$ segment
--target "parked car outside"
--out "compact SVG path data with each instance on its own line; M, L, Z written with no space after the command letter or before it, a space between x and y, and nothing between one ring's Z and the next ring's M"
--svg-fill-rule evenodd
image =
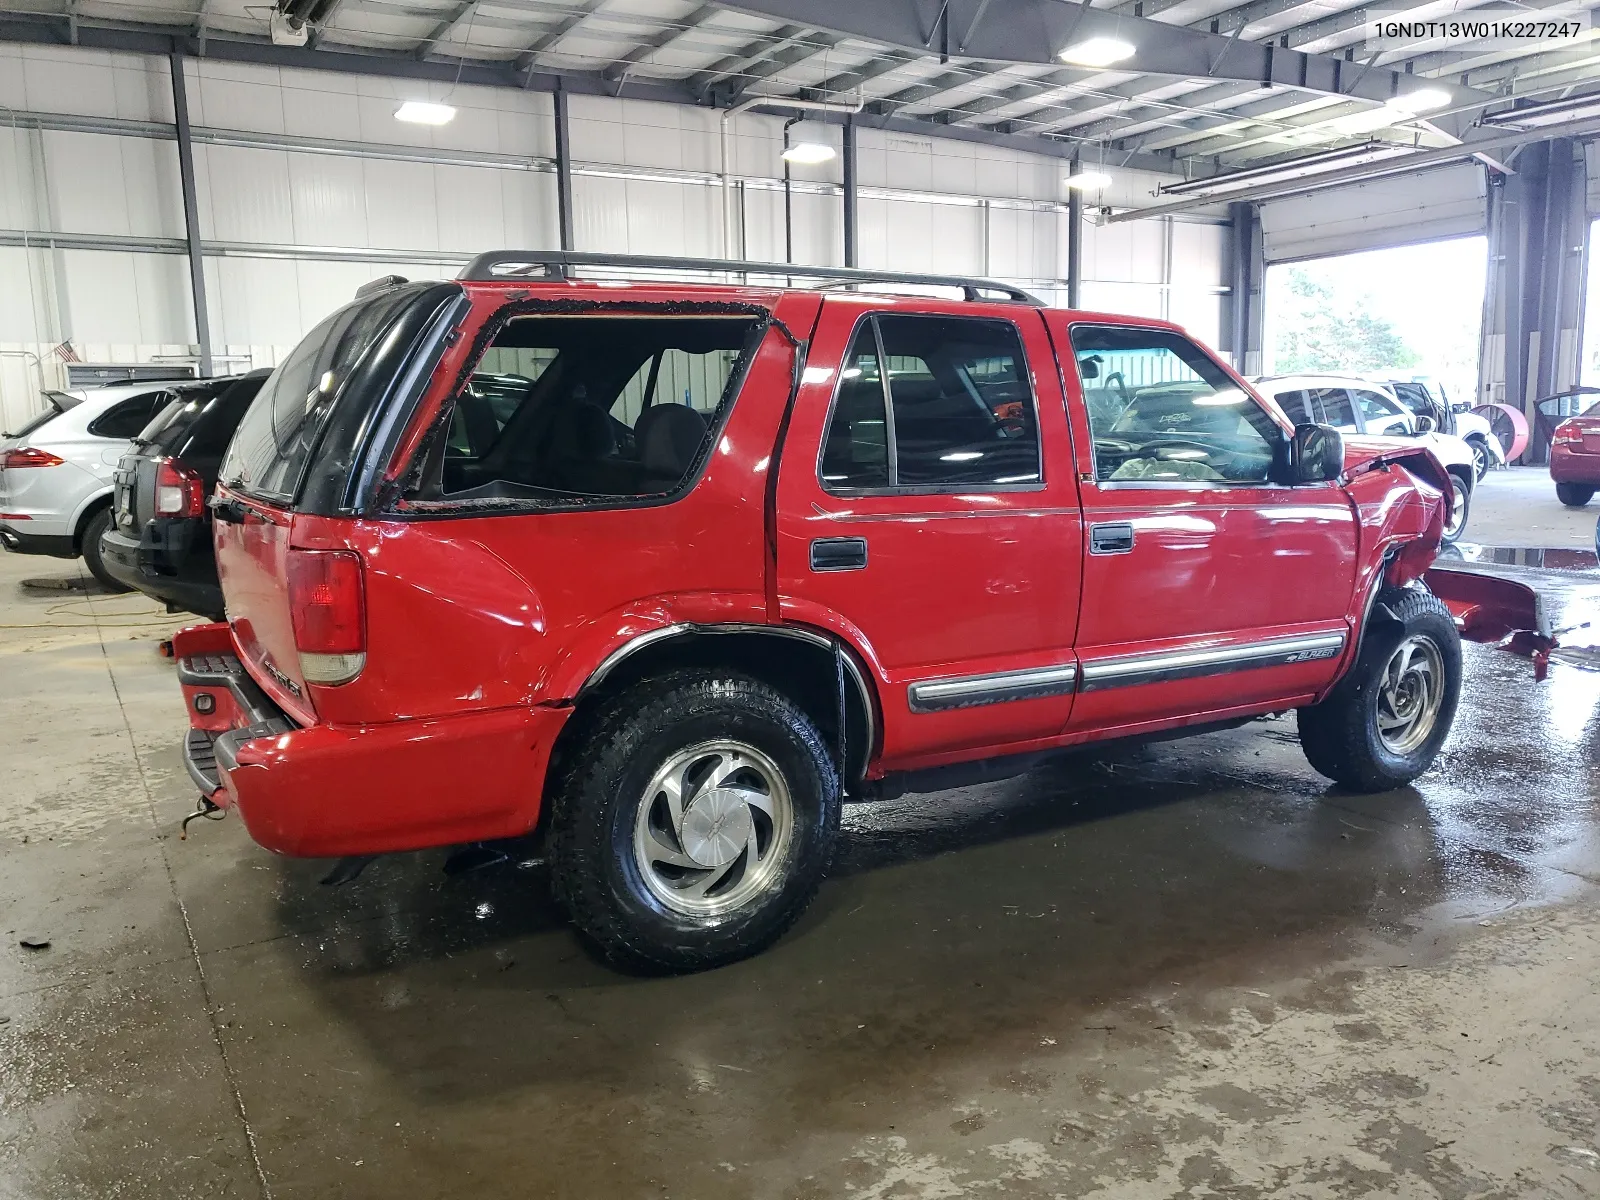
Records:
M1460 539L1466 530L1474 488L1478 479L1476 451L1461 438L1433 429L1431 417L1419 418L1397 400L1385 385L1373 383L1358 376L1327 375L1265 376L1254 381L1259 391L1275 400L1293 420L1323 422L1346 433L1404 439L1426 445L1447 468L1454 483L1450 511L1444 533L1444 542L1449 545Z
M1471 411L1469 404L1452 405L1442 384L1426 375L1401 378L1384 375L1372 375L1368 380L1383 384L1399 403L1416 416L1429 416L1438 432L1460 437L1473 450L1476 479L1481 481L1490 469L1506 463L1504 449L1487 419Z
M208 504L227 445L271 370L260 370L238 377L187 386L132 440L130 451L121 458L113 477L113 520L101 538L101 562L121 582L167 604L170 610L188 610L220 622L224 610L212 543L212 519Z
M756 952L798 918L830 862L843 799L888 796L1018 772L1044 755L1091 743L1213 729L1294 708L1303 749L1317 771L1361 792L1398 788L1428 768L1449 731L1461 684L1460 634L1448 608L1422 581L1439 547L1452 485L1430 442L1350 438L1322 424L1293 425L1201 345L1167 322L1050 309L1004 285L967 283L965 301L823 289L568 279L598 255L484 255L456 281L373 287L315 327L269 378L228 448L215 498L217 563L230 621L190 627L173 638L190 723L184 757L206 803L237 810L258 843L287 855L361 856L541 833L555 892L578 928L612 960L672 969L702 969Z
M107 571L100 557L100 539L110 522L112 473L130 441L174 395L172 383L146 383L91 389L77 393L45 393L51 407L16 433L0 438L0 542L8 551L75 558L82 554L91 573L107 589L120 592L128 587Z
M1560 502L1567 506L1580 508L1588 504L1600 486L1600 401L1589 396L1573 395L1565 408L1574 414L1560 420L1551 434L1549 470ZM1555 406L1563 397L1553 397L1541 402L1541 406ZM1600 545L1600 527L1597 527L1597 545Z

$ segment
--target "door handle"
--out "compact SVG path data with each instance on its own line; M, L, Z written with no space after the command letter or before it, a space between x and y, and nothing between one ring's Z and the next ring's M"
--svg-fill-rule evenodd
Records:
M810 544L810 567L813 572L843 571L864 569L869 561L866 539L858 537L836 537L813 540Z
M1132 524L1128 522L1111 522L1091 525L1090 530L1091 541L1090 550L1092 554L1103 555L1129 553L1134 548L1135 536Z

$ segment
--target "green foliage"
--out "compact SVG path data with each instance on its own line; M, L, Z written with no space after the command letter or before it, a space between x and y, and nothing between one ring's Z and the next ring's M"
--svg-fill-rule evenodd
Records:
M1272 369L1277 373L1382 371L1416 366L1420 358L1390 322L1370 313L1370 296L1339 294L1301 268L1290 268L1288 280L1288 307L1277 323Z

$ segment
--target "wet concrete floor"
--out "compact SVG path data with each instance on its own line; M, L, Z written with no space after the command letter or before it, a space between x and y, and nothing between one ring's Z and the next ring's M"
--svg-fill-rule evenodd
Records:
M177 623L137 597L23 592L19 579L74 568L0 554L0 1197L706 1197L1600 1196L1600 808L1596 788L1600 674L1559 660L1540 686L1525 659L1469 646L1464 708L1440 764L1413 788L1376 798L1341 795L1309 771L1289 720L1056 765L1010 782L851 810L838 869L800 926L762 958L692 978L629 979L594 964L549 906L540 869L513 865L447 879L438 853L383 860L346 888L319 887L325 864L275 860L234 823L197 824L180 844L176 821L194 802L176 750L184 722L170 670L153 647ZM1542 570L1568 624L1600 605L1600 580Z

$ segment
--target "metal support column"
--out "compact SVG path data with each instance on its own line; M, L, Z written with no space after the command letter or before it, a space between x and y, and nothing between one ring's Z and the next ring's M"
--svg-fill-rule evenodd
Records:
M172 86L182 199L184 212L192 299L199 356L200 377L209 378L214 373L202 245L195 180L190 123L183 58L181 54L173 51L169 56L169 68Z
M1261 371L1264 315L1261 304L1263 267L1262 256L1262 232L1256 206L1248 201L1230 204L1231 240L1228 286L1229 290L1228 348L1235 369L1243 374L1257 374Z
M573 231L573 199L570 138L570 116L567 90L558 82L553 94L559 246L563 251L576 250Z
M853 117L846 116L843 127L842 148L843 228L844 266L857 267L858 227L857 134Z
M1083 206L1082 188L1072 186L1069 190L1068 207L1067 253L1067 308L1077 308L1081 306L1081 274ZM1074 154L1070 173L1076 176L1081 166L1080 159Z
M1578 382L1587 232L1586 175L1582 144L1569 139L1556 139L1524 146L1514 158L1515 175L1489 174L1488 225L1489 257L1481 340L1478 402L1502 402L1525 412L1532 436L1523 462L1541 463L1547 460L1548 445L1536 418L1537 400Z

